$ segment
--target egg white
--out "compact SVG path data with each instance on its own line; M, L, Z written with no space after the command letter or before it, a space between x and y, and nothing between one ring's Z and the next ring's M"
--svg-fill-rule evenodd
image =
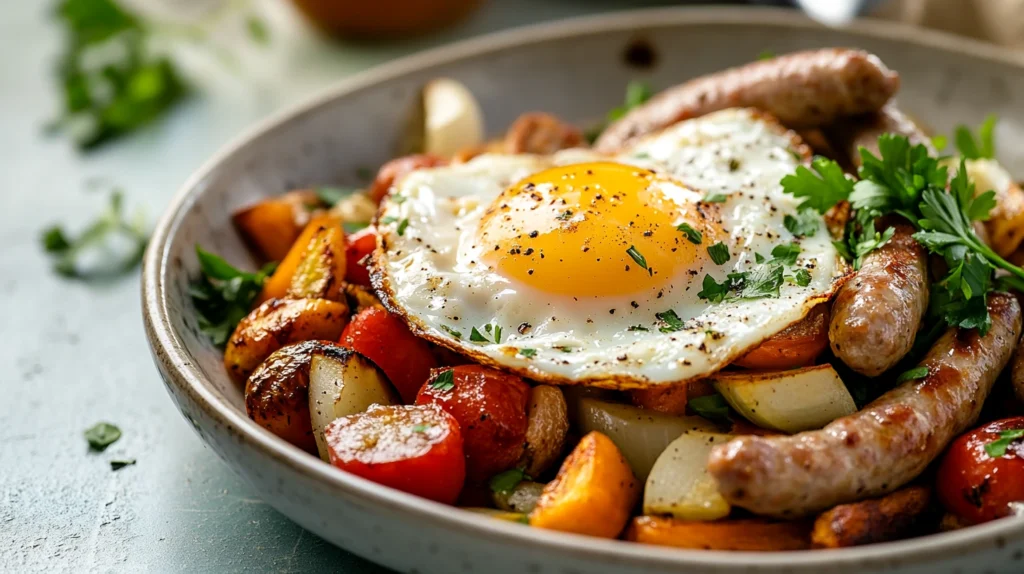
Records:
M613 158L582 149L565 150L550 156L488 154L461 164L415 171L396 183L378 212L379 241L372 269L374 285L386 306L404 317L416 333L485 364L502 367L536 380L564 384L587 384L612 388L648 387L700 378L722 368L769 337L801 319L817 303L828 300L850 271L832 244L823 221L815 235L797 239L784 227L784 215L797 213L797 200L782 191L780 180L809 158L807 149L795 135L754 110L733 109L682 122L643 139ZM487 207L507 187L532 174L553 166L607 160L647 167L665 179L658 183L666 194L693 202L712 193L726 194L726 201L717 205L723 229L728 232L731 259L722 266L710 264L672 278L663 288L610 297L577 297L552 294L503 277L483 261L485 246L479 245L476 230ZM802 249L796 266L807 270L811 281L805 286L784 282L779 297L710 303L697 297L705 273L721 281L730 272L744 272L755 266L755 253L768 257L776 245L797 241ZM682 330L668 332L655 315L670 310L685 322ZM488 341L470 341L473 328ZM500 342L493 341L500 328Z

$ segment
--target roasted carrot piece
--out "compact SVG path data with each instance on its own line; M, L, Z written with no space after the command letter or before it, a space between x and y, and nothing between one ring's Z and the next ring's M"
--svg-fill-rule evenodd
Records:
M345 234L341 226L329 225L318 228L307 245L305 252L294 273L286 296L290 298L311 298L331 300L343 300L343 281L345 276L346 264Z
M311 210L319 207L323 204L312 190L295 190L278 197L271 198L237 212L233 216L233 221L245 240L267 261L279 261L284 258L310 218Z
M626 534L626 539L640 543L694 549L745 551L781 551L806 549L810 547L810 525L808 521L785 522L756 519L728 520L711 522L685 521L671 518L648 516L635 517Z
M595 431L586 435L563 463L555 479L546 485L536 507L530 514L530 524L535 527L609 538L616 538L625 526L640 494L640 484L620 451L607 436Z
M257 305L273 298L285 298L291 286L293 278L306 253L307 249L321 228L335 228L342 229L342 219L336 215L326 213L313 218L306 226L298 238L293 243L287 254L281 261L272 276L267 279L257 300Z
M769 370L781 370L810 365L828 346L829 306L823 303L816 306L799 322L778 333L733 363L750 369Z
M840 548L896 540L915 535L933 509L931 487L917 485L902 489L880 498L840 505L821 514L815 521L812 534L813 546L819 548Z
M675 385L630 391L630 397L633 404L640 407L671 415L685 415L688 398L688 384Z

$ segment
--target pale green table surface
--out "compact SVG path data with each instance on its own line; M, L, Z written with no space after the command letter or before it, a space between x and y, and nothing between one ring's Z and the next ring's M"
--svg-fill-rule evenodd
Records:
M38 245L39 230L58 221L77 231L106 204L106 191L88 191L90 181L99 180L123 186L129 207L142 206L154 220L187 177L210 155L250 124L349 74L412 51L509 26L637 4L607 0L493 0L471 19L443 33L400 45L343 47L315 36L281 1L265 0L260 4L272 22L271 45L259 49L241 37L223 39L241 59L240 71L232 73L201 55L186 54L186 64L201 94L175 111L170 119L89 156L78 155L65 139L44 137L41 127L57 108L50 72L60 45L58 31L49 18L50 2L41 0L3 0L0 15L0 366L0 572L230 572L237 571L370 573L384 570L335 548L299 528L256 497L252 490L204 445L174 408L153 366L141 325L138 274L103 286L63 281L53 274ZM81 431L102 419L121 425L125 436L103 454L89 453ZM137 458L137 465L112 473L109 459Z

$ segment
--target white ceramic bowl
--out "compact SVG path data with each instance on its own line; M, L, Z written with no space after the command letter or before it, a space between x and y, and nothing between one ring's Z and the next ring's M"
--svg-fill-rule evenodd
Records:
M952 533L846 550L766 554L678 550L543 531L467 513L388 489L342 472L293 447L247 419L240 389L225 375L220 354L199 331L186 288L198 270L193 250L197 242L239 264L252 263L228 218L234 209L294 187L323 183L357 183L360 168L379 165L394 154L403 117L420 85L431 78L448 75L465 83L480 100L490 132L499 133L523 110L546 110L576 122L597 118L619 103L627 80L641 77L660 89L694 76L750 61L767 49L778 53L821 46L857 46L875 52L902 75L901 106L941 132L958 123L978 124L988 112L1001 114L1000 140L1011 140L1024 122L1024 65L1020 59L973 42L878 22L862 22L843 32L821 28L790 12L749 9L661 9L593 17L505 32L416 55L353 77L302 105L267 121L215 156L184 186L160 222L145 259L143 294L147 335L170 394L197 432L229 465L251 482L269 504L324 539L373 561L409 573L636 573L881 572L928 573L1024 571L1024 520L1008 519ZM653 68L637 68L624 54L647 46L655 55ZM1022 156L1002 158L1020 175Z

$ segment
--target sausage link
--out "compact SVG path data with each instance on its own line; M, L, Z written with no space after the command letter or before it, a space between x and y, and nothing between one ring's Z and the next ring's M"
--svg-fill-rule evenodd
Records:
M879 156L878 137L883 134L889 133L906 136L912 145L924 144L930 155L935 156L937 152L931 142L931 138L910 118L897 108L894 103L890 103L877 112L843 119L824 129L826 137L830 140L842 159L846 160L851 167L859 168L862 162L859 148L864 147L875 156Z
M820 511L836 505L886 494L913 480L936 458L954 437L974 424L997 376L1009 360L1021 330L1021 307L1011 295L992 294L987 305L993 323L985 337L975 330L948 329L919 364L928 368L928 374L920 380L909 381L889 391L857 413L835 420L824 428L785 437L744 436L714 448L707 465L723 496L731 503L759 514L789 518Z
M619 149L631 139L681 121L731 107L754 107L774 115L786 126L793 129L826 126L840 117L878 111L900 87L898 75L886 67L876 56L859 50L833 48L794 53L769 60L760 61L695 79L665 91L631 111L604 131L595 146L598 151L611 152Z
M1011 380L1014 394L1018 401L1024 402L1024 339L1022 339L1018 345L1015 351L1012 363Z
M888 243L881 248L865 256L861 268L854 277L842 286L834 300L829 330L829 339L833 353L852 369L867 376L876 376L897 364L911 348L928 304L927 262L925 249L913 239L914 227L904 222L894 223L895 233Z

